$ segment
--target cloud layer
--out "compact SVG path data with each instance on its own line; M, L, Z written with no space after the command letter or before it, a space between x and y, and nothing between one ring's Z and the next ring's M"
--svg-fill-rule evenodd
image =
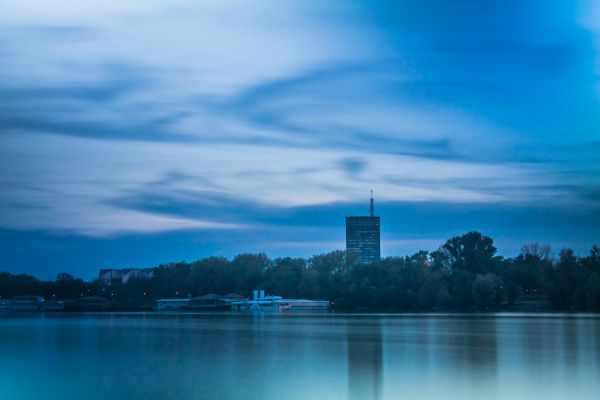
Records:
M0 226L4 230L0 245L6 248L28 232L39 232L41 244L56 234L71 251L87 240L108 240L116 263L119 246L132 238L191 234L199 255L248 249L308 254L343 245L343 214L362 211L370 188L374 188L384 221L411 220L387 225L387 255L436 241L465 228L490 230L514 243L538 239L545 217L530 219L531 227L516 222L528 215L558 215L550 229L558 233L547 240L583 248L600 239L600 233L593 228L600 210L600 27L593 16L600 12L593 2L492 1L434 2L426 7L417 1L377 2L269 2L196 2L187 0L146 2L106 1L93 7L66 0L49 0L42 5L26 0L5 2L0 19ZM15 252L6 251L0 267L18 269ZM180 246L172 246L139 263L161 260ZM507 217L492 224L484 217L495 209ZM32 265L44 252L33 248Z

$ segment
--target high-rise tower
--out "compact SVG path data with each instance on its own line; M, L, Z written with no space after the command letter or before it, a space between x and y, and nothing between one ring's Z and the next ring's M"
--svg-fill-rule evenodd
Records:
M373 194L371 190L370 205L370 216L352 216L346 217L346 249L348 257L356 262L365 263L375 262L380 260L380 217L375 215Z

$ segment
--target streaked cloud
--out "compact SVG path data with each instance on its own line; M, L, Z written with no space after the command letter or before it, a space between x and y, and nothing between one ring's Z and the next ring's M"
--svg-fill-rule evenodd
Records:
M430 203L458 213L462 206L474 220L496 208L521 217L549 204L560 215L571 212L578 221L590 220L577 244L600 241L589 227L600 207L600 113L600 33L595 2L490 1L434 2L425 6L414 0L362 2L272 1L107 1L94 5L68 0L29 1L4 1L0 20L0 228L18 235L36 231L50 231L74 237L125 241L133 235L189 234L211 232L212 249L239 249L239 241L291 253L338 242L343 214L335 228L322 214L335 208L357 211L372 187L390 222L417 203L427 210ZM423 226L444 226L441 231L403 230L401 221L386 233L391 253L455 233L451 225L465 227L445 212L439 221L423 213ZM499 221L498 235L508 232L525 242L534 239L532 230ZM568 217L556 220L552 230L567 232Z

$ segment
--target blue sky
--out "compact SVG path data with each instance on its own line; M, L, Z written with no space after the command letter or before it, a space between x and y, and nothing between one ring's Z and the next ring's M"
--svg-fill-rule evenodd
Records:
M550 242L556 250L567 245L583 253L600 240L600 4L593 1L504 0L500 1L307 1L104 1L99 4L62 0L0 2L0 270L31 273L49 279L62 270L90 278L103 267L145 266L218 254L264 251L273 256L305 256L344 247L344 215L368 213L368 192L373 188L382 222L382 255L402 255L421 249L433 250L451 236L474 228L494 237L502 254L515 255L524 242Z

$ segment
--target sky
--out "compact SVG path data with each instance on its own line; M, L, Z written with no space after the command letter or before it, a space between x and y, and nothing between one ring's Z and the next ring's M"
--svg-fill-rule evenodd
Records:
M377 214L382 218L382 256L405 255L422 249L434 250L450 237L475 229L493 237L501 255L517 255L522 244L536 241L551 244L556 254L565 245L585 255L594 243L600 243L600 4L592 0L499 0L293 1L106 0L93 3L70 0L0 0L0 270L52 279L61 271L92 279L100 268L143 267L216 255L230 257L242 252L265 252L271 256L306 256L344 248L344 215L367 215L370 189L374 190Z

